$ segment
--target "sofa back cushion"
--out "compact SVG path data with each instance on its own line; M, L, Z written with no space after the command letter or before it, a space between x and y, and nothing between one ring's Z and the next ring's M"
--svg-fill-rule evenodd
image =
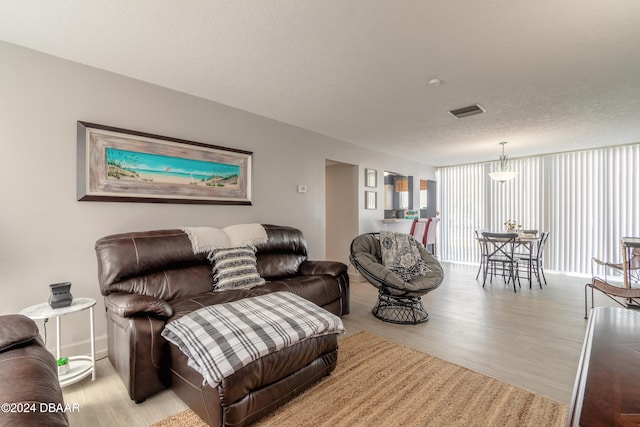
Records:
M95 247L98 260L98 273L100 288L103 295L118 292L146 295L168 300L212 290L213 282L211 266L206 253L194 254L190 240L181 229L125 233L103 237L97 241Z
M98 273L100 289L103 295L120 292L151 296L169 301L187 296L199 294L213 290L213 276L212 267L207 258L207 253L194 254L191 243L186 233L179 229L171 229L117 234L101 238L96 243L95 248L98 260ZM268 237L267 241L256 246L257 269L260 276L268 280L293 276L298 274L301 263L307 259L307 246L301 231L291 227L272 225L264 225Z
M256 255L257 259L258 271L261 277L270 280L294 276L298 274L300 266L307 258L307 244L301 231L292 227L265 224L264 227L267 233L268 238L266 242L256 245L257 251Z

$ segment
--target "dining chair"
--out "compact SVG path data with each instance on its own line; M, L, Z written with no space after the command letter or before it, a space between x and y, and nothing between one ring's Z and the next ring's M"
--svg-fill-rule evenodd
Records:
M518 233L500 233L482 232L483 237L482 242L484 246L483 253L484 260L483 265L484 270L483 275L483 289L486 283L487 276L490 275L490 283L492 283L493 276L499 271L502 273L502 277L506 284L513 282L514 292L517 292L516 283L516 278L519 282L517 263L518 265L518 261L515 255L515 248L517 244Z
M596 269L603 270L604 276L604 281L607 282L608 271L613 271L623 275L624 266L622 262L619 263L604 261L594 257L592 260L592 277L598 272L594 271L594 265ZM640 282L640 248L635 248L631 251L631 255L628 261L628 271L632 279L637 282Z
M550 235L549 231L541 233L541 238L538 244L538 249L536 257L534 259L535 266L535 271L539 281L541 275L546 286L547 284L546 278L544 274L544 252Z
M431 218L414 218L409 234L414 237L414 239L420 243L424 246L426 246L427 232L429 225L431 221Z
M635 308L640 307L640 288L618 286L611 283L607 280L607 275L609 270L622 274L626 273L624 263L607 262L594 257L591 264L592 276L592 282L585 284L585 320L588 316L587 306L588 294L588 288L591 288L591 308L594 308L594 290L598 290L615 302L620 305L627 308L631 307ZM640 281L640 248L635 248L631 251L626 270L631 276L632 280ZM604 273L604 279L598 275Z
M519 271L523 271L527 273L527 277L531 288L532 279L531 274L534 274L538 283L542 290L542 280L546 286L547 283L543 268L544 252L549 235L549 232L541 232L538 240L529 242L528 249L517 254L518 262L518 267L524 267Z
M484 229L476 229L478 230L474 230L475 235L477 243L478 243L480 254L480 258L478 270L476 276L476 280L478 280L480 274L483 270L484 262L484 246L482 242L483 237L482 233L488 230Z
M431 245L432 249L430 252L436 257L436 240L437 228L440 221L440 217L434 217L430 219L427 229L425 242L424 244L428 251L428 246Z
M538 229L520 229L518 232L520 238L524 236L537 236L539 231ZM531 245L520 245L516 247L516 252L520 255L525 255L528 257L531 247Z
M584 318L588 319L588 289L591 288L591 308L594 308L594 290L597 290L601 292L606 296L621 306L626 308L633 307L640 307L640 288L627 288L610 284L601 278L594 275L591 282L585 285L585 295L584 299L585 305L585 311Z

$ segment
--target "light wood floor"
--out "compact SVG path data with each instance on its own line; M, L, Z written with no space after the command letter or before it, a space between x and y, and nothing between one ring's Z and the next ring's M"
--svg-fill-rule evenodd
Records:
M369 312L377 297L375 288L366 282L351 282L351 313L343 319L349 335L364 330L466 367L517 386L568 404L570 399L587 322L583 317L583 296L585 279L547 273L548 285L541 289L535 283L532 289L524 285L516 294L499 279L483 288L481 282L475 280L476 267L445 264L445 280L441 287L422 298L430 315L429 321L419 325L393 325L376 320ZM93 382L88 379L63 389L65 402L79 404L80 412L69 414L71 426L145 426L187 409L186 405L169 389L137 405L129 399L121 381L106 358L97 362L97 379ZM596 305L616 305L603 296L596 296Z

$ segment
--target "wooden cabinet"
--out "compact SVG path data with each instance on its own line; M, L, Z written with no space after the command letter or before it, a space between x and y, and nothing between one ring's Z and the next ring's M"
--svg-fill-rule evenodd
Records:
M567 426L637 426L640 422L640 313L633 310L614 307L599 307L592 310L580 360L567 422Z

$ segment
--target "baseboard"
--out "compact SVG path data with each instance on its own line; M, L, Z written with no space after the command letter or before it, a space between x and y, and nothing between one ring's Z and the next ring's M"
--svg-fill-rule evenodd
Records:
M61 356L66 357L80 355L90 355L91 349L90 340L89 339L61 346ZM96 360L106 357L108 353L107 336L105 333L104 335L95 337L95 356ZM56 343L55 330L53 334L47 337L46 348L55 355L56 353Z
M362 275L358 273L351 273L350 271L349 276L350 282L366 282L366 281Z

